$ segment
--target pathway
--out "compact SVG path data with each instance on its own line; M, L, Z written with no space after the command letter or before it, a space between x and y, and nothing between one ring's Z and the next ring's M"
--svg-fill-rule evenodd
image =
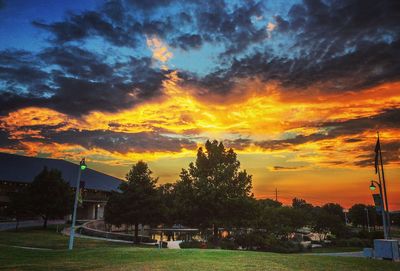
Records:
M359 251L355 252L343 252L325 253L312 253L306 255L323 256L331 256L348 257L364 257L363 255L363 251Z
M18 228L22 228L39 227L43 225L43 220L26 220L28 221L23 221L19 222L19 224ZM12 222L0 222L0 231L9 230L15 229L16 225L16 222L14 221L10 221ZM63 220L49 220L48 223L48 225L64 224L66 222Z

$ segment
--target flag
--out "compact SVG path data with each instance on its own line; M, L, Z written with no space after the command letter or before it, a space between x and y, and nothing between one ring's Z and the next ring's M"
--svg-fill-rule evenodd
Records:
M378 172L378 168L379 166L378 161L380 149L381 149L380 144L379 135L378 137L375 148L375 174L379 173Z
M380 195L381 194L372 194L375 205L376 211L380 214L382 211L382 199Z

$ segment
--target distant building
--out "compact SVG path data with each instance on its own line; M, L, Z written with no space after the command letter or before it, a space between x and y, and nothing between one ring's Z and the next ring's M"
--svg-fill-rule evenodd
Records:
M49 169L57 169L61 171L63 179L68 182L71 188L75 189L78 171L78 165L64 160L45 158L30 157L4 153L0 153L0 217L1 217L9 201L9 195L17 190L19 186L26 186L33 182L34 178L46 167ZM82 173L81 180L86 185L82 190L83 202L82 206L78 209L78 219L84 220L101 219L103 218L105 204L111 191L117 191L122 180L88 168Z

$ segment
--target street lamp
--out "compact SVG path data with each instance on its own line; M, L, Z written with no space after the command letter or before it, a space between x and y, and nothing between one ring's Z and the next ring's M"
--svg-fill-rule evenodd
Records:
M378 186L379 190L380 200L382 216L383 225L384 229L384 238L387 239L388 239L387 222L384 205L383 204L382 187L383 186L379 183L373 180L371 180L371 183L369 187L371 191L375 191L376 190L376 186Z
M74 237L75 232L76 216L78 203L80 184L81 174L87 167L86 163L85 162L85 158L83 158L80 162L79 167L77 180L76 184L76 188L74 202L74 206L72 220L70 231L69 247L69 251L73 249Z
M372 179L371 183L370 187L369 187L371 191L374 191L376 188L375 184L374 186L374 182Z

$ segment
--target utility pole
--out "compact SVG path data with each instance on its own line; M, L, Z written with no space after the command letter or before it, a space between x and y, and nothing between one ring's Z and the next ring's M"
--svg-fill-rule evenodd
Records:
M275 192L275 201L279 202L278 201L278 191L276 187Z

